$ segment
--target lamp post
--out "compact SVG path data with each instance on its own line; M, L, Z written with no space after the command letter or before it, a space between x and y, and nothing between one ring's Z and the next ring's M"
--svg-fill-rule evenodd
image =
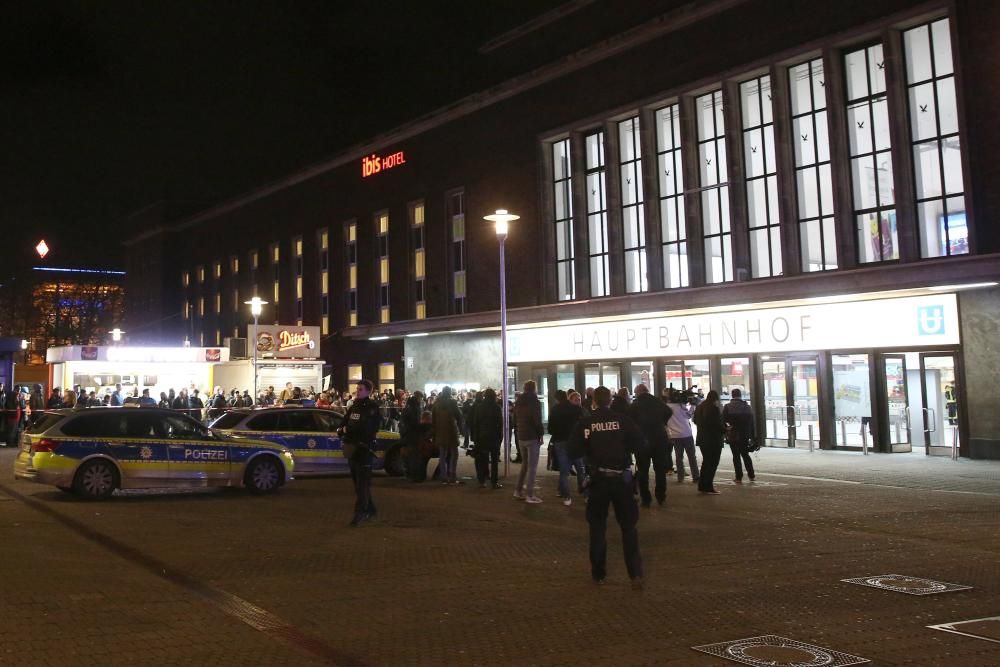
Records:
M508 476L509 472L510 452L510 440L509 409L507 385L507 340L506 331L507 325L506 288L505 243L509 227L509 223L519 219L518 215L511 214L506 209L498 209L494 214L486 215L484 219L494 223L497 237L499 242L500 307L501 363L500 386L501 391L502 405L504 449L504 478Z
M254 319L254 326L253 335L251 343L253 350L253 371L254 379L253 383L254 387L253 400L255 405L258 399L258 384L257 361L257 354L258 320L262 310L262 306L268 303L257 296L253 296L251 300L243 302L251 307L251 313Z

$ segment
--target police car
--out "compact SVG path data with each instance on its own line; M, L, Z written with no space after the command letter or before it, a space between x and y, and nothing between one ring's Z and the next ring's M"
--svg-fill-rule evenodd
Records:
M300 407L273 407L261 409L234 409L217 418L211 425L213 431L268 441L291 449L296 463L296 474L300 476L349 472L348 460L344 458L341 440L337 432L343 422L343 415L332 409ZM390 476L399 476L404 472L399 434L391 431L378 431L374 452L373 470L384 469Z
M54 486L88 499L105 499L117 489L171 487L245 487L255 494L271 493L293 478L294 462L290 449L272 443L214 433L194 419L168 409L137 407L102 407L83 410L62 409L44 412L38 421L23 433L14 467L14 477Z

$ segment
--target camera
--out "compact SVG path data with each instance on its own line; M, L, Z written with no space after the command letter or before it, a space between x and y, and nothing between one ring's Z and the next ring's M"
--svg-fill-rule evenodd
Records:
M699 397L695 387L685 390L674 388L672 385L665 390L667 402L683 405L690 403L698 403Z

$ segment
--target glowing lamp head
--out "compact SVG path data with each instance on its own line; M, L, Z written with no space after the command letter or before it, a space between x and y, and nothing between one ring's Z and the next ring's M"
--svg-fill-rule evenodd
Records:
M504 239L507 235L509 230L509 223L518 220L520 216L510 213L505 209L498 209L495 213L483 217L484 219L495 224L495 230L498 238Z
M45 240L43 238L35 247L35 249L40 258L44 259L49 252L49 248Z
M20 345L21 349L25 351L28 349L29 343L26 339L22 339L20 343Z
M251 306L251 313L254 317L258 317L262 312L262 306L267 304L267 301L263 300L259 297L255 296L250 300L244 303Z
M121 342L122 337L125 332L119 328L115 327L111 332L112 338L114 342Z

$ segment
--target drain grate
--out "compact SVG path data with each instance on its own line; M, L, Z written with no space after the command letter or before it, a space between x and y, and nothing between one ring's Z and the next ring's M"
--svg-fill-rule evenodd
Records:
M942 582L929 579L896 574L872 576L844 579L840 581L896 592L920 596L973 589L971 586Z
M1000 643L1000 616L991 617L927 626L928 628L965 636L996 643Z
M838 667L871 663L868 659L774 635L760 636L693 647L694 650L740 663L757 667Z

